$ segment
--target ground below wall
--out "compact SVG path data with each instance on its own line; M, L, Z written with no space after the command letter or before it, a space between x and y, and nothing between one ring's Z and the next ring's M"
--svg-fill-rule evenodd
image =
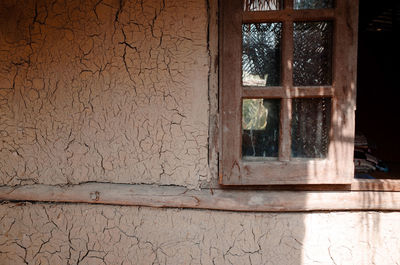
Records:
M0 206L0 264L198 264L357 264L399 264L400 256L398 249L400 245L400 236L394 231L400 231L400 213L388 212L346 212L324 213L240 213L219 211L181 209L159 209L147 207L130 207L78 204L55 204L5 203Z

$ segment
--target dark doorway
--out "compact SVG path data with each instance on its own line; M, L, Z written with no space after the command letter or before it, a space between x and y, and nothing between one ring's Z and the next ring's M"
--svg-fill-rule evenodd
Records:
M368 142L368 147L373 155L384 162L389 169L389 173L381 170L376 170L370 173L375 177L380 178L400 178L400 120L399 116L400 100L399 93L400 87L399 54L400 44L399 37L400 3L396 1L382 0L380 1L360 0L359 27L358 62L358 76L356 122L356 132L365 136Z

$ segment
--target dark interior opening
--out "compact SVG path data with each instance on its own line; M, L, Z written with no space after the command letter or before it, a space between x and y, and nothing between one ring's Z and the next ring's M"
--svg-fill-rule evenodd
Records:
M398 96L400 73L398 64L400 47L399 36L400 5L399 1L384 0L378 1L360 0L359 21L357 93L356 128L356 144L358 135L364 135L369 146L364 150L382 162L380 166L387 167L367 170L363 173L378 178L400 178L400 142L399 115L400 101ZM360 150L357 145L355 150ZM355 161L357 174L357 164Z

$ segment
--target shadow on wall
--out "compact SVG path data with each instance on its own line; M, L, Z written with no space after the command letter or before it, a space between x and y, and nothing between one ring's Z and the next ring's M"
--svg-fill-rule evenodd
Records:
M205 174L207 129L185 122L185 114L190 106L186 101L193 95L187 89L189 81L186 77L199 68L206 56L206 19L205 4L198 1L169 0L135 1L87 1L83 7L80 1L32 1L20 5L15 1L2 1L0 5L0 125L1 185L15 185L41 183L55 184L78 183L85 181L124 182L157 182L164 178L172 178L182 171L182 175L163 182L171 184L192 185L194 180L182 178ZM381 231L380 213L251 213L182 209L164 209L74 204L38 204L0 204L0 264L46 263L61 264L72 262L87 264L282 264L300 265L318 262L325 264L367 264L371 260L379 260L373 244ZM161 8L166 22L170 23L157 28ZM298 200L306 205L309 201L306 193L299 193ZM396 241L385 234L378 246L387 240L395 245ZM152 175L151 179L133 179L147 174ZM365 195L365 205L376 199ZM343 135L343 145L353 144ZM179 167L183 162L188 164L189 170ZM66 13L75 19L66 22ZM191 56L199 60L197 65L191 61ZM203 85L194 88L207 87L207 77ZM160 29L170 30L169 34L163 33ZM198 167L191 164L205 164Z
M207 96L207 67L206 4L200 1L167 0L135 1L32 1L22 4L16 1L2 1L0 5L0 63L0 135L0 169L1 185L47 184L52 185L86 182L155 183L164 182L168 184L194 186L207 167L207 125L188 122L193 94L189 89L192 81L204 73L204 80L198 80L193 90L203 89ZM51 264L65 264L70 262L92 264L302 264L302 242L304 235L304 226L301 214L247 213L236 213L220 211L169 209L72 204L0 204L0 264L46 263ZM195 96L196 101L204 100Z

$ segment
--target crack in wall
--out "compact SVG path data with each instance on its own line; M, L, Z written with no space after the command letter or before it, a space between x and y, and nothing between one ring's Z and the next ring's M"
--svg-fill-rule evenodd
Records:
M395 264L400 257L397 249L392 247L399 245L399 237L392 236L399 223L399 213L360 212L344 213L291 213L285 214L263 213L230 213L224 212L171 209L158 209L142 207L129 207L93 205L9 203L0 205L0 264L316 264L370 264L371 260L377 264ZM365 234L364 229L360 222L365 222L365 216L370 220L379 218L379 224L370 224L368 229L374 229ZM365 245L365 237L375 236L378 232L380 240L370 241ZM304 233L303 224L310 229L309 233Z
M88 181L127 183L174 184L195 188L199 186L199 179L208 174L207 154L208 122L207 76L209 66L207 50L207 8L205 2L176 0L126 1L113 0L79 1L29 1L21 7L17 1L7 0L0 3L0 135L0 185L20 185L36 183L51 184L75 184Z

